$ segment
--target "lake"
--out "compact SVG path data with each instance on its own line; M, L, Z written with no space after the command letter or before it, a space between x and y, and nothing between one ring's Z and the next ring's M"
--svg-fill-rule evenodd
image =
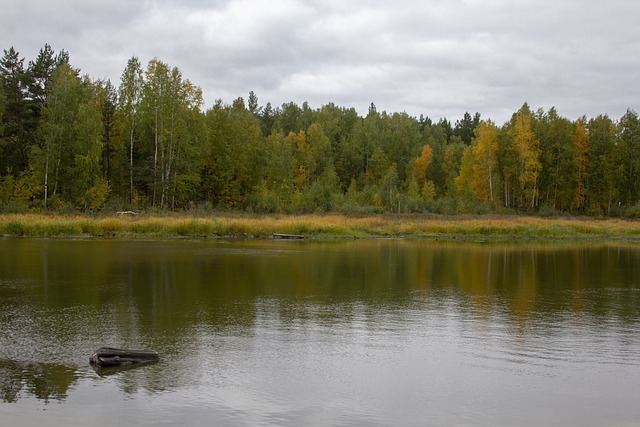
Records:
M421 240L367 240L343 241L35 239L0 238L0 426L179 426L617 426L640 426L640 244L616 242L480 242ZM135 369L107 372L92 369L88 357L101 346L158 350L161 362Z

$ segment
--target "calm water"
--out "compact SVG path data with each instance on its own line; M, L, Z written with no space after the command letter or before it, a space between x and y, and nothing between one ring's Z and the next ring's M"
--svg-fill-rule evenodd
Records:
M467 243L432 241L343 241L337 242L74 240L0 238L0 426L121 426L125 425L254 426L640 426L640 246L621 243ZM87 359L96 348L107 345L159 350L161 363L108 375L92 370Z

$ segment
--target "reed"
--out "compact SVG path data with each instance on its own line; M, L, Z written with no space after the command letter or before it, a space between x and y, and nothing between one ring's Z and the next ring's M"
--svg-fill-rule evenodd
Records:
M475 216L395 215L353 216L335 214L319 215L267 215L223 214L206 216L182 215L148 216L103 216L23 214L0 214L0 235L50 237L62 236L167 237L250 237L270 236L276 233L298 234L313 238L363 238L396 237L499 239L617 239L640 240L640 222L620 219L560 218L547 218L516 216Z

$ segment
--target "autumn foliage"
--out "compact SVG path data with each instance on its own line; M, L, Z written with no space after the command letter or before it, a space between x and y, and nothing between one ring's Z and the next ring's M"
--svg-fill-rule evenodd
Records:
M559 116L555 109L533 111L526 102L504 125L467 113L453 123L443 118L436 121L424 116L414 118L405 113L378 111L373 103L364 116L353 109L329 104L316 108L291 102L279 106L261 105L253 92L228 104L219 99L206 109L201 89L183 76L180 70L154 58L144 67L135 56L127 62L118 84L85 76L71 66L68 52L56 53L47 45L34 60L26 63L13 48L4 51L0 66L0 212L46 211L155 210L239 211L285 213L335 212L352 213L475 212L583 213L597 215L640 215L640 121L636 112L630 109L617 121L605 116L572 120Z

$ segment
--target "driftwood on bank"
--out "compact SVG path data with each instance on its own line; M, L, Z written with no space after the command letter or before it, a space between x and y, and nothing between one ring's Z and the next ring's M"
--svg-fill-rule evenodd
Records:
M92 365L99 367L116 367L140 365L159 362L159 355L156 351L121 349L106 347L102 347L97 350L90 358L89 360Z

